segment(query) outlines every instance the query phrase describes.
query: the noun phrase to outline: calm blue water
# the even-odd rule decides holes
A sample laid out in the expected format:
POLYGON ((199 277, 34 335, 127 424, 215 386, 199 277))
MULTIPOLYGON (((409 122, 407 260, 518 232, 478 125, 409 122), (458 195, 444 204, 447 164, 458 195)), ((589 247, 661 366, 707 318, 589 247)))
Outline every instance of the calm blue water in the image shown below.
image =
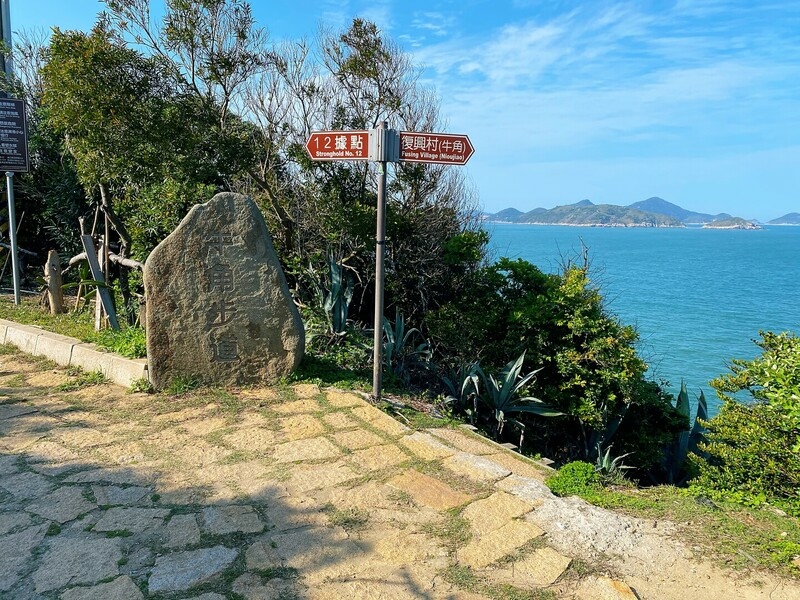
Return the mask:
POLYGON ((682 378, 686 381, 692 398, 704 390, 712 413, 716 412, 717 400, 707 381, 727 371, 727 362, 732 358, 752 359, 760 353, 753 341, 761 330, 800 332, 800 227, 767 227, 762 231, 709 230, 693 227, 677 229, 563 227, 486 223, 491 236, 490 247, 494 257, 524 258, 547 272, 558 272, 562 257, 579 257, 582 240, 589 252, 592 281, 600 287, 609 309, 625 323, 635 325, 640 335, 640 354, 648 361, 652 378, 669 380, 669 390, 676 392, 682 378))

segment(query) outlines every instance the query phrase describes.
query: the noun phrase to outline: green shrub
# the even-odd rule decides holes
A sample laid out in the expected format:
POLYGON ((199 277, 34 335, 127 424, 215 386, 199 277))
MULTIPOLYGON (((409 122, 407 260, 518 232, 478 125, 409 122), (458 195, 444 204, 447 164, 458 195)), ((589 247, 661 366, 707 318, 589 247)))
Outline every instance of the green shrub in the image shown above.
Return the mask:
POLYGON ((547 479, 546 484, 554 494, 561 496, 580 495, 597 488, 600 484, 600 479, 594 465, 581 461, 575 461, 566 464, 553 475, 547 479))
POLYGON ((620 453, 630 453, 629 464, 645 470, 661 462, 664 445, 673 439, 676 425, 671 400, 656 384, 645 381, 646 364, 636 353, 637 334, 633 328, 623 324, 607 310, 598 289, 590 283, 587 265, 568 264, 560 274, 546 274, 528 261, 503 258, 495 264, 475 270, 463 294, 427 315, 424 323, 436 352, 434 360, 441 364, 474 363, 477 359, 485 370, 497 370, 524 352, 529 362, 541 367, 536 377, 536 396, 566 417, 544 423, 534 418, 525 419, 526 438, 532 450, 561 462, 577 459, 595 460, 598 444, 605 448, 612 442, 620 453))
POLYGON ((761 356, 751 361, 733 359, 730 372, 710 382, 724 402, 719 414, 707 422, 706 443, 701 443, 700 448, 706 455, 705 459, 693 455, 689 457, 699 473, 691 484, 709 493, 747 504, 758 504, 765 501, 785 503, 800 511, 800 395, 797 388, 800 383, 800 339, 791 334, 762 333, 762 340, 756 343, 764 350, 761 356), (752 398, 746 403, 737 400, 732 394, 748 391, 752 398))
POLYGON ((90 336, 90 340, 97 345, 116 353, 129 358, 144 358, 147 354, 145 329, 138 327, 124 327, 120 330, 104 329, 90 336))

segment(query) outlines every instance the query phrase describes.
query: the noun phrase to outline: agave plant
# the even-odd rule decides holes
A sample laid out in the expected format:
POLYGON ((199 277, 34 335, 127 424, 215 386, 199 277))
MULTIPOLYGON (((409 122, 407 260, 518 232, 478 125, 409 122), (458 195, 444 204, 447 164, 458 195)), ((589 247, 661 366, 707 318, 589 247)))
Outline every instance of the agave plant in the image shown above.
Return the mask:
POLYGON ((476 411, 479 391, 479 376, 480 368, 478 362, 462 363, 440 378, 448 393, 446 398, 449 403, 464 411, 473 423, 476 411))
POLYGON ((688 392, 685 383, 682 379, 680 392, 677 397, 675 407, 679 414, 685 419, 686 427, 666 449, 665 469, 668 483, 678 485, 685 483, 688 475, 684 469, 688 452, 700 453, 698 445, 702 440, 705 429, 701 422, 708 420, 707 402, 702 389, 698 398, 698 404, 694 422, 690 421, 690 406, 688 392))
POLYGON ((625 471, 634 467, 624 465, 622 461, 626 457, 632 453, 626 453, 616 457, 611 456, 611 451, 612 445, 607 446, 604 454, 601 447, 598 443, 597 450, 597 458, 595 466, 595 470, 603 483, 620 483, 624 476, 625 471))
POLYGON ((383 323, 384 334, 383 351, 383 357, 384 365, 404 381, 408 381, 409 375, 408 370, 411 361, 427 362, 430 358, 431 354, 430 346, 417 328, 406 329, 404 316, 397 310, 394 324, 390 323, 384 316, 383 323), (422 341, 414 346, 415 337, 422 341))
MULTIPOLYGON (((476 395, 493 411, 496 422, 495 438, 501 435, 509 414, 527 413, 545 417, 561 416, 563 414, 539 399, 531 396, 520 397, 519 393, 535 376, 541 369, 535 370, 524 376, 520 375, 525 355, 524 351, 516 360, 511 362, 502 370, 497 379, 492 375, 487 375, 478 367, 478 373, 484 389, 483 393, 476 387, 476 395)), ((523 426, 519 420, 512 419, 514 425, 523 426)))
POLYGON ((329 268, 330 287, 324 297, 323 308, 327 317, 330 331, 335 334, 342 335, 346 330, 349 305, 353 295, 353 283, 345 274, 345 267, 330 254, 328 258, 329 268))

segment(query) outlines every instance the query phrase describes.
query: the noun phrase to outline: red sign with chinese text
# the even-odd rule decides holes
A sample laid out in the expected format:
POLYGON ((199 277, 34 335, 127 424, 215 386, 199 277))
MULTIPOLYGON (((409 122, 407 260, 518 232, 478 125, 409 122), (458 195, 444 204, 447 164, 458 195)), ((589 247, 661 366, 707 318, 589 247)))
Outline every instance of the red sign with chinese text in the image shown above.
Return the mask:
POLYGON ((335 160, 369 160, 369 131, 326 131, 322 132, 312 132, 304 147, 312 160, 326 161, 335 160))
POLYGON ((467 135, 459 134, 428 133, 420 132, 400 132, 400 161, 407 162, 420 162, 459 165, 464 165, 474 153, 474 149, 467 135))

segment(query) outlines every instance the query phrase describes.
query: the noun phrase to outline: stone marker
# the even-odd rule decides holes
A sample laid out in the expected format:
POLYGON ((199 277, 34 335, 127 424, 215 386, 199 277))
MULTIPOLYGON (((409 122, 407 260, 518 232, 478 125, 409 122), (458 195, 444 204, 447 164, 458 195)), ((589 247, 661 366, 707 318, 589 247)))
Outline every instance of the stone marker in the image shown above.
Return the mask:
POLYGON ((148 364, 151 383, 157 388, 165 388, 175 377, 196 377, 208 383, 227 385, 267 382, 290 372, 299 365, 304 349, 304 334, 301 319, 291 297, 263 217, 253 201, 239 194, 220 193, 205 204, 194 206, 176 229, 154 249, 145 263, 144 280, 147 303, 146 320, 148 364))

